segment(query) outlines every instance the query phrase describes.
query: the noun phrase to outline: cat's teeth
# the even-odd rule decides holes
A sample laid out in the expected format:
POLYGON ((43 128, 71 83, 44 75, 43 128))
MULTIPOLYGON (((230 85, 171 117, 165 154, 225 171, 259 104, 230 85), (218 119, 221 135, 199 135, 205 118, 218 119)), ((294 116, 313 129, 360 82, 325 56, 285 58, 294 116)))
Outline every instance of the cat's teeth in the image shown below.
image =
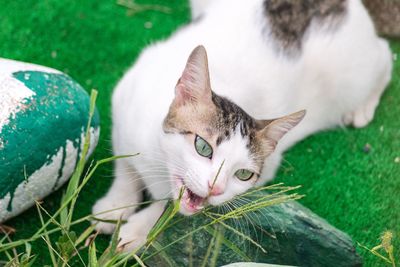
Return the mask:
POLYGON ((188 197, 186 200, 186 204, 190 204, 191 199, 188 197))

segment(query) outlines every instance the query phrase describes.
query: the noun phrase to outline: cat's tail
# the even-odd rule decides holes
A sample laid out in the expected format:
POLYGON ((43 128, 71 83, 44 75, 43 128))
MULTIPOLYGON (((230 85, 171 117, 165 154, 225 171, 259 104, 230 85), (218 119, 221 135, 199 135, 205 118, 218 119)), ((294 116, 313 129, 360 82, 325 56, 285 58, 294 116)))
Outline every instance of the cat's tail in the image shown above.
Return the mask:
POLYGON ((364 4, 367 8, 375 24, 376 29, 379 34, 388 37, 400 38, 400 0, 363 0, 364 4))

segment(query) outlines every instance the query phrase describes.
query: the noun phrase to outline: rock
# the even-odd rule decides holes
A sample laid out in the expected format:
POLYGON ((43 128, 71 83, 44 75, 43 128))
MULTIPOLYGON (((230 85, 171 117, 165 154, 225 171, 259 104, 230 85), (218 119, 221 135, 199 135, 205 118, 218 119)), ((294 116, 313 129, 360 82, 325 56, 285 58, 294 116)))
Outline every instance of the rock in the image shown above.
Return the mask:
MULTIPOLYGON (((89 114, 89 97, 83 88, 68 76, 56 70, 31 64, 4 59, 0 59, 0 223, 20 213, 34 204, 34 200, 40 200, 58 188, 69 179, 78 161, 83 144, 85 130, 89 114)), ((99 116, 96 110, 90 130, 91 134, 90 153, 95 149, 99 134, 99 116)))
MULTIPOLYGON (((265 252, 242 237, 238 234, 226 229, 224 233, 224 238, 236 246, 240 250, 233 251, 223 242, 219 252, 216 267, 231 263, 247 261, 296 266, 319 267, 349 267, 362 266, 362 261, 356 252, 354 245, 348 235, 335 228, 303 206, 293 201, 282 204, 261 209, 255 213, 247 214, 247 218, 238 218, 225 222, 239 231, 243 232, 257 242, 264 248, 265 252)), ((165 254, 174 262, 175 266, 189 266, 191 260, 193 266, 201 266, 212 237, 209 232, 202 230, 183 240, 170 246, 165 252, 152 259, 150 266, 165 266, 165 254)), ((161 247, 171 243, 197 227, 205 224, 209 220, 201 214, 181 221, 166 231, 158 240, 161 247)), ((211 255, 215 251, 213 247, 211 255)))
POLYGON ((220 266, 223 267, 293 267, 295 266, 281 265, 275 265, 259 263, 243 262, 239 262, 237 263, 233 263, 228 265, 220 266))

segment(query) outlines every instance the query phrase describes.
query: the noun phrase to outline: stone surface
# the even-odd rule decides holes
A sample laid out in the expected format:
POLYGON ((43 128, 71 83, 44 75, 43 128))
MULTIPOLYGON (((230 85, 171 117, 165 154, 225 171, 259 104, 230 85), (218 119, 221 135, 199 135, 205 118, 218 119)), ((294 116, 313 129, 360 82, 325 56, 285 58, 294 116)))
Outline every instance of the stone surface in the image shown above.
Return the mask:
POLYGON ((243 262, 239 262, 237 263, 233 263, 228 265, 220 266, 223 267, 293 267, 295 266, 281 265, 275 265, 259 263, 243 262))
MULTIPOLYGON (((58 188, 69 179, 79 158, 83 143, 84 135, 89 113, 89 97, 85 90, 68 76, 58 71, 44 67, 10 60, 0 59, 0 223, 20 213, 34 204, 34 200, 40 200, 58 188)), ((99 132, 99 116, 96 111, 90 130, 92 136, 90 149, 92 152, 97 143, 99 132)))
MULTIPOLYGON (((361 258, 357 255, 352 240, 346 234, 335 228, 303 206, 296 202, 286 203, 262 209, 255 213, 249 214, 244 218, 227 221, 228 224, 249 236, 264 248, 265 252, 248 241, 244 240, 240 235, 229 230, 224 230, 224 237, 239 248, 240 252, 234 251, 222 243, 217 262, 217 266, 231 263, 247 261, 274 264, 314 267, 349 267, 362 266, 361 258)), ((165 266, 166 255, 178 266, 190 266, 189 262, 192 261, 192 266, 201 266, 204 257, 211 240, 211 234, 206 231, 199 231, 191 237, 175 244, 168 248, 163 255, 161 254, 154 258, 149 266, 165 266)), ((201 216, 195 217, 183 220, 168 230, 158 239, 162 246, 173 242, 199 225, 204 225, 208 218, 201 216)))

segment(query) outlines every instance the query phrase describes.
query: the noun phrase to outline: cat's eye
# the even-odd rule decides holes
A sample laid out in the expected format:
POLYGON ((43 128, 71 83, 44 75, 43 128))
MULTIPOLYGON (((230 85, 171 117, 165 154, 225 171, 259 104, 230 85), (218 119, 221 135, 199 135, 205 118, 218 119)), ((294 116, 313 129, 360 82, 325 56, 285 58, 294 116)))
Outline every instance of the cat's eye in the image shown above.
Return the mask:
POLYGON ((213 150, 210 144, 202 138, 200 136, 196 135, 195 142, 195 148, 198 154, 204 157, 206 157, 210 159, 212 158, 213 150))
POLYGON ((243 181, 245 181, 250 180, 253 176, 254 174, 255 173, 245 169, 240 169, 235 172, 235 176, 239 179, 243 181))

